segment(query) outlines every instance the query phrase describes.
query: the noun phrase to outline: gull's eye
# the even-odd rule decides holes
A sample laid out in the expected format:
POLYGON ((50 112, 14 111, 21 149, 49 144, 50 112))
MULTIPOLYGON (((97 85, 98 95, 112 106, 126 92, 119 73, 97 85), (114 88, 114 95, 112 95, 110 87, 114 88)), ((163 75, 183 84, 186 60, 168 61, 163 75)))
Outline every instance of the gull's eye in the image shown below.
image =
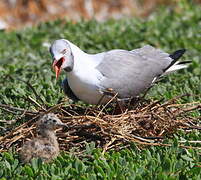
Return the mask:
POLYGON ((65 54, 67 51, 67 49, 65 49, 60 52, 63 54, 65 54))
POLYGON ((55 123, 58 121, 54 120, 52 121, 55 123))

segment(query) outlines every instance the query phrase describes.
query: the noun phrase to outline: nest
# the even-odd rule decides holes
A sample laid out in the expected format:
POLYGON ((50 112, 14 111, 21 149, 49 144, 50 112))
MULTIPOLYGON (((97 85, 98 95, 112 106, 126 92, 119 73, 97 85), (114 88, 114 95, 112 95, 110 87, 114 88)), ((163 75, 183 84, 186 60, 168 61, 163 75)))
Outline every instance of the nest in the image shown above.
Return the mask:
MULTIPOLYGON (((198 126, 196 123, 200 117, 193 117, 190 113, 201 109, 201 103, 197 102, 182 104, 177 103, 183 96, 176 97, 165 102, 161 101, 144 101, 138 102, 136 106, 131 106, 122 113, 114 114, 113 108, 114 110, 113 104, 97 107, 98 106, 84 107, 78 105, 61 103, 49 108, 47 110, 39 105, 37 102, 32 99, 35 105, 40 106, 39 111, 32 111, 1 104, 0 108, 14 114, 19 111, 21 115, 16 115, 16 121, 23 119, 29 119, 19 126, 10 130, 0 137, 0 152, 5 151, 12 147, 18 151, 24 142, 26 140, 35 137, 37 119, 42 115, 49 112, 55 112, 68 127, 69 128, 57 131, 57 134, 61 150, 68 151, 72 148, 77 147, 79 150, 84 148, 87 142, 95 142, 96 147, 102 147, 104 152, 112 148, 120 148, 133 142, 144 145, 171 146, 170 144, 163 144, 164 137, 171 137, 178 129, 189 130, 196 129, 200 130, 201 126, 198 126)), ((189 148, 194 148, 191 146, 182 146, 180 147, 189 148)))

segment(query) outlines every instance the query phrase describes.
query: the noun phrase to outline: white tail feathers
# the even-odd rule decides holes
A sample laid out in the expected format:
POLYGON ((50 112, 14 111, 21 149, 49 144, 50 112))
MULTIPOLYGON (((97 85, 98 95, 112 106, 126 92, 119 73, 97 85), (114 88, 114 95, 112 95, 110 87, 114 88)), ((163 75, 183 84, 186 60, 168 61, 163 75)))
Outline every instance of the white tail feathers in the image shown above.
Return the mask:
POLYGON ((181 64, 180 65, 178 61, 177 63, 176 63, 167 69, 162 75, 166 75, 181 69, 187 68, 188 67, 188 63, 184 64, 183 63, 181 64))

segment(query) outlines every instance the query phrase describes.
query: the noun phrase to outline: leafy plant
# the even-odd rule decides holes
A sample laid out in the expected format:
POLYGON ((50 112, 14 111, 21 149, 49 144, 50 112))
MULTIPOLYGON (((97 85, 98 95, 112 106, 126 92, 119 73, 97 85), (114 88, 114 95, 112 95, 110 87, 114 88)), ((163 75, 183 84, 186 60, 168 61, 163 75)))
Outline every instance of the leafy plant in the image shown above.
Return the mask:
MULTIPOLYGON (((36 27, 29 28, 12 32, 0 32, 1 45, 0 46, 0 103, 26 108, 30 110, 34 108, 27 99, 28 95, 34 99, 38 100, 30 88, 22 81, 28 81, 36 90, 45 104, 50 105, 56 104, 64 95, 60 88, 61 79, 57 82, 54 74, 51 68, 51 58, 46 45, 56 39, 63 38, 68 39, 89 53, 95 53, 116 48, 128 49, 132 49, 140 47, 146 44, 150 44, 170 53, 181 48, 186 48, 187 52, 183 57, 184 60, 192 60, 192 64, 187 70, 182 70, 163 79, 163 81, 151 89, 148 96, 154 99, 159 99, 163 97, 168 99, 174 96, 187 93, 196 95, 181 100, 185 102, 200 101, 201 97, 201 58, 200 54, 201 50, 201 30, 200 26, 201 22, 201 7, 185 1, 180 2, 180 11, 178 12, 168 8, 162 8, 146 19, 139 19, 133 18, 116 21, 112 20, 103 23, 99 23, 95 21, 73 23, 60 20, 44 23, 36 27)), ((182 139, 184 140, 200 140, 201 136, 199 131, 194 131, 188 134, 178 130, 177 136, 172 140, 166 140, 174 145, 171 147, 152 147, 140 149, 133 144, 131 148, 118 151, 120 152, 112 151, 102 154, 102 149, 98 149, 92 144, 86 144, 86 150, 81 158, 76 156, 71 153, 63 153, 53 162, 49 164, 43 164, 40 160, 34 159, 30 164, 24 165, 19 161, 16 153, 7 152, 1 153, 0 160, 0 179, 93 179, 182 179, 201 179, 201 159, 199 150, 193 149, 186 150, 178 147, 178 141, 182 139)), ((0 110, 1 118, 9 121, 13 118, 12 114, 0 110)), ((200 116, 200 112, 196 112, 191 116, 196 117, 200 116)), ((22 122, 16 122, 16 126, 22 122)), ((198 143, 197 147, 201 147, 198 143)))

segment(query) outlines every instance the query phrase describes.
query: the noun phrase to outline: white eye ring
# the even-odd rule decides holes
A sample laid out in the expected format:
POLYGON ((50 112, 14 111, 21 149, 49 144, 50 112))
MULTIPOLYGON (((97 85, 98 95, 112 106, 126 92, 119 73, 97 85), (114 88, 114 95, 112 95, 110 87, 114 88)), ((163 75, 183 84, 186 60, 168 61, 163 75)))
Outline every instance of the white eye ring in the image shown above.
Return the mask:
POLYGON ((67 49, 65 49, 60 52, 63 54, 65 54, 67 51, 67 49))

